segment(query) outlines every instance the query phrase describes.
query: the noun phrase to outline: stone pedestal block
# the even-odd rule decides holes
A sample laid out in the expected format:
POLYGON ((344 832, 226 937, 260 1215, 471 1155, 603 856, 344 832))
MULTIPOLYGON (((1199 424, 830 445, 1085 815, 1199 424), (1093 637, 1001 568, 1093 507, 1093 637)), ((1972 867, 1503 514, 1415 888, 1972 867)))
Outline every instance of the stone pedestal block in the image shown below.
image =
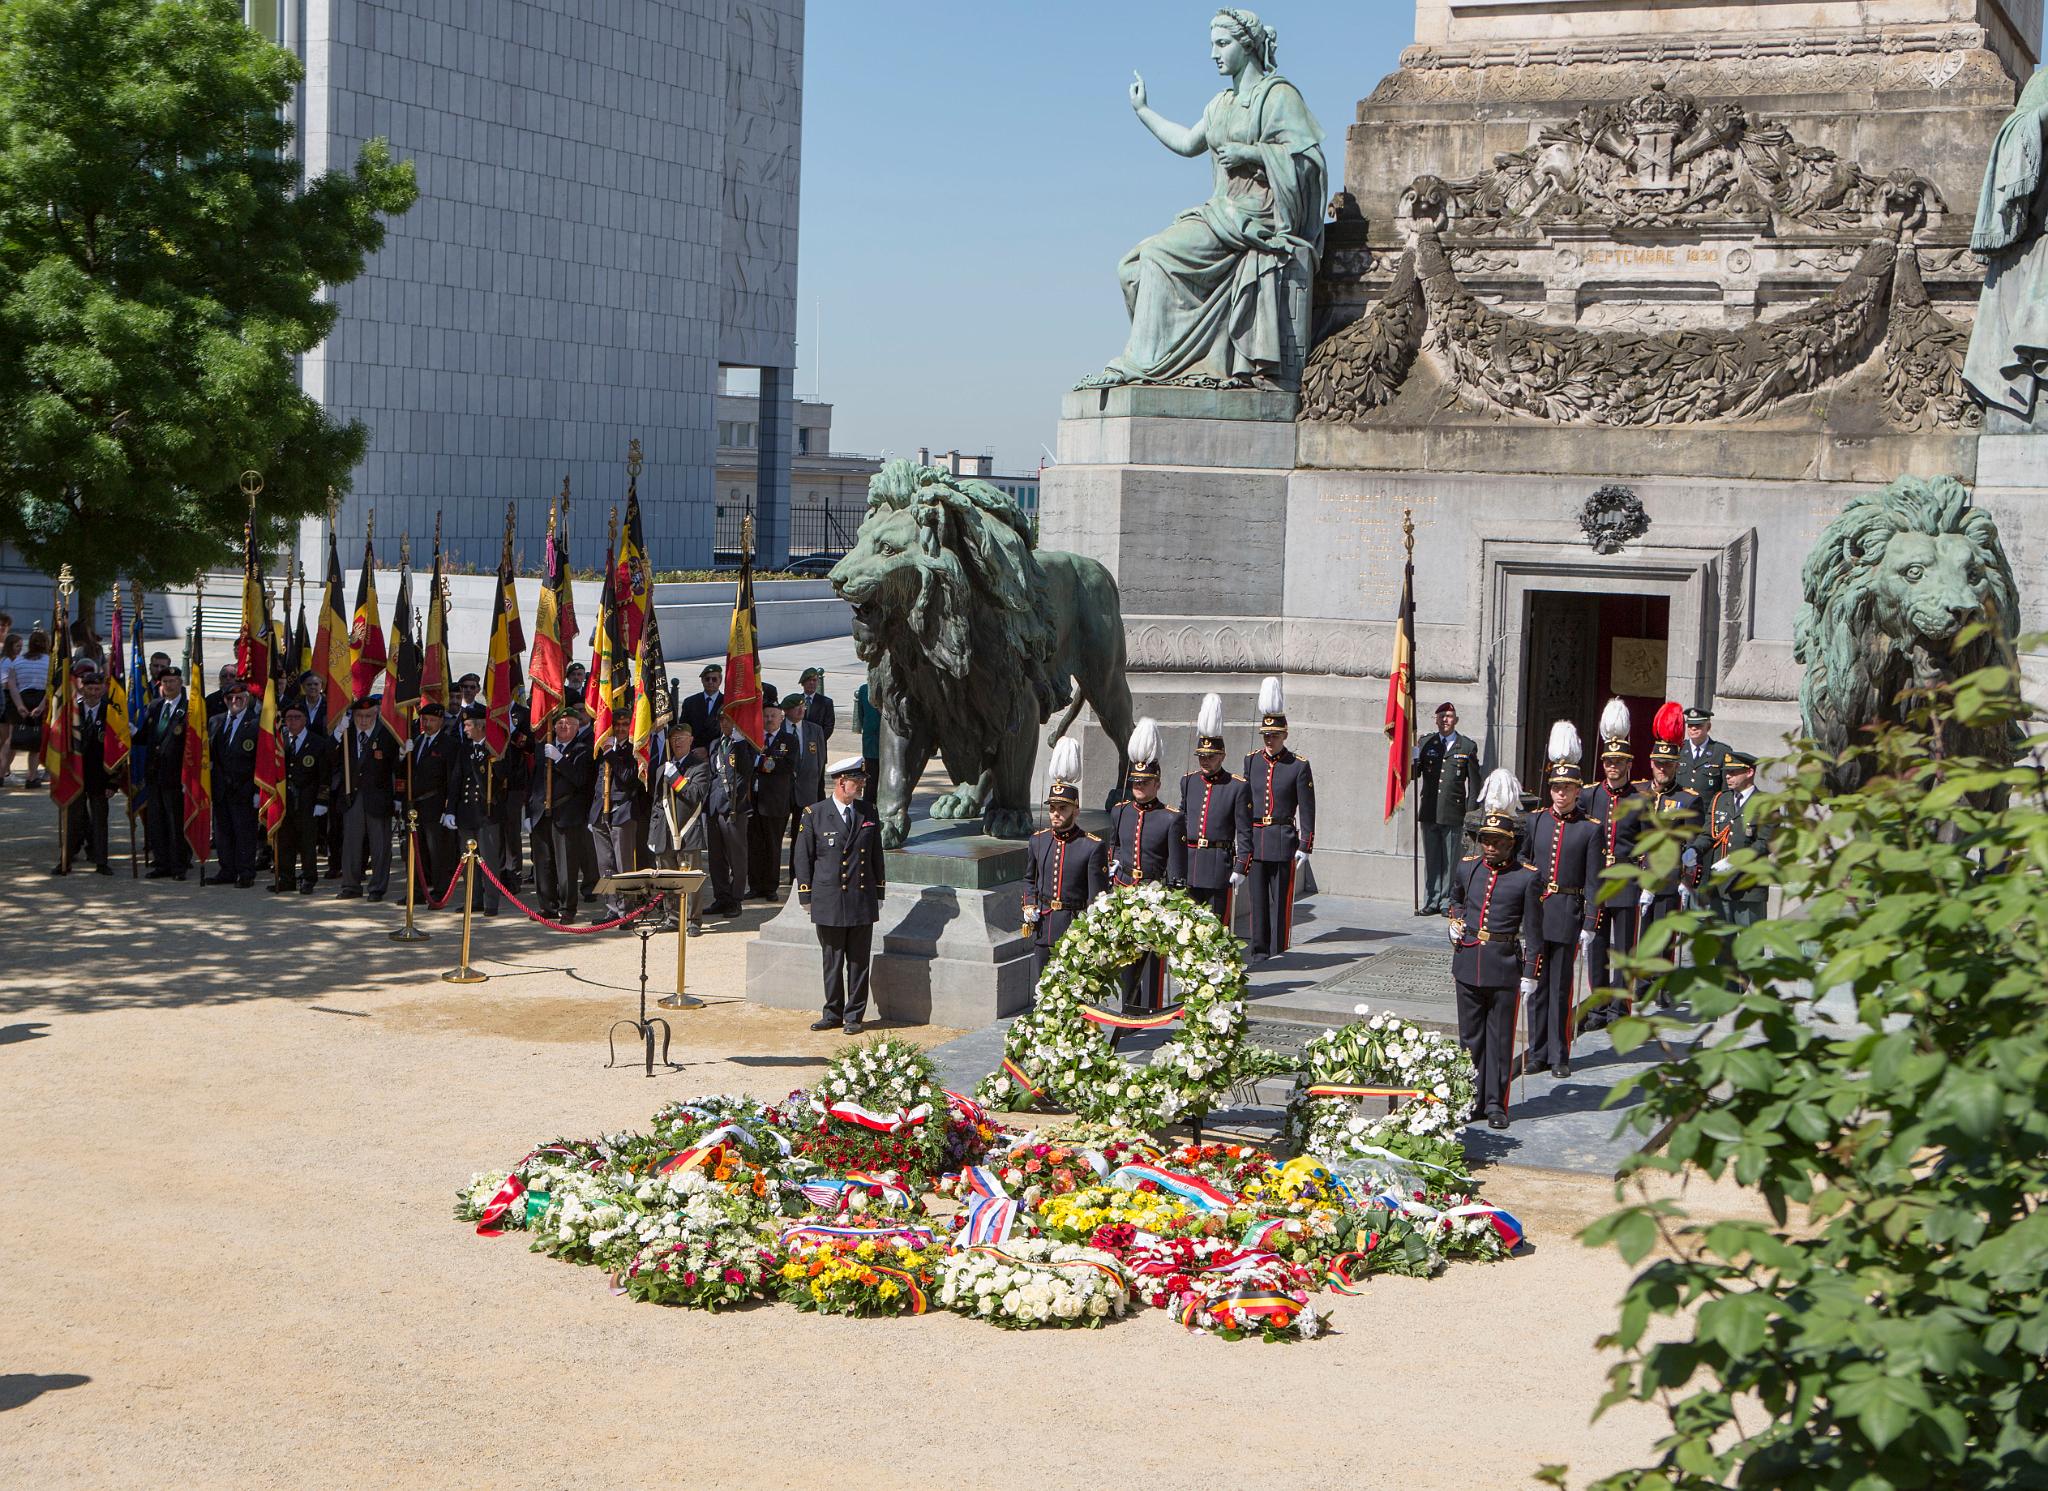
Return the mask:
MULTIPOLYGON (((880 1019, 974 1030, 1029 1006, 1036 976, 1029 942, 1020 929, 1021 887, 1025 850, 1022 842, 986 838, 969 826, 919 821, 913 824, 909 844, 886 855, 889 888, 875 932, 870 1015, 880 1019)), ((777 1009, 822 1009, 822 960, 809 914, 792 895, 782 912, 765 924, 747 957, 747 999, 777 1009)))

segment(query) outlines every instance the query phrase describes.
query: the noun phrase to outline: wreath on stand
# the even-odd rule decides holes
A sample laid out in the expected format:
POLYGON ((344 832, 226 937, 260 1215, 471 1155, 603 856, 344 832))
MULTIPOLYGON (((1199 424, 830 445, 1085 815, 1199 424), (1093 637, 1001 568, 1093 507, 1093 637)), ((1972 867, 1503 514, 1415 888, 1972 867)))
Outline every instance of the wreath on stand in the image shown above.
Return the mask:
POLYGON ((1038 986, 1035 1006, 1011 1025, 1001 1067, 978 1085, 978 1100, 1006 1111, 1064 1108, 1084 1118, 1148 1131, 1203 1117, 1230 1089, 1288 1069, 1286 1060, 1253 1046, 1245 1038, 1246 980, 1241 943, 1212 911, 1157 881, 1118 887, 1096 899, 1060 938, 1038 986), (1096 1007, 1118 993, 1117 975, 1124 966, 1154 952, 1168 959, 1183 998, 1177 1009, 1138 1021, 1116 1019, 1096 1007), (1109 1033, 1112 1028, 1155 1027, 1178 1023, 1173 1039, 1145 1067, 1131 1067, 1116 1056, 1109 1033))

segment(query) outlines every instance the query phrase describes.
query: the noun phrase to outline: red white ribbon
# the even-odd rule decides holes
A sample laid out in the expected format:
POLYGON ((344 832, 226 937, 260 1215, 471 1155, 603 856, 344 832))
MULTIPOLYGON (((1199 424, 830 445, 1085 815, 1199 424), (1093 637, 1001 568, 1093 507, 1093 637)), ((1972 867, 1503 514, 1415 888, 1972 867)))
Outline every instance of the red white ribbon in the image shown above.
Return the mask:
POLYGON ((853 1123, 876 1132, 892 1134, 924 1124, 930 1117, 931 1109, 929 1103, 922 1103, 910 1109, 900 1109, 893 1115, 879 1113, 853 1102, 830 1103, 826 1109, 828 1116, 841 1121, 853 1123))
POLYGON ((504 1229, 497 1225, 523 1196, 527 1188, 517 1174, 509 1176, 483 1209, 476 1227, 478 1236, 499 1236, 504 1229))

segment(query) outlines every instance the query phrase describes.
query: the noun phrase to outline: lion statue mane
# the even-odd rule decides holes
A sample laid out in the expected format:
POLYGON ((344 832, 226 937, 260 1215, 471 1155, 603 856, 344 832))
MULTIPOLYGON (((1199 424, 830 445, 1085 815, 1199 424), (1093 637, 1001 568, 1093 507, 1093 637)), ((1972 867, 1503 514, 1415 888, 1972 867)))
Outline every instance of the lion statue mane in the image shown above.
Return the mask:
POLYGON ((934 819, 983 818, 985 833, 1006 838, 1027 837, 1035 821, 1031 787, 1038 727, 1064 706, 1057 739, 1086 704, 1117 748, 1121 782, 1132 708, 1125 672, 1124 631, 1117 586, 1101 563, 1057 550, 1037 553, 1029 520, 1006 494, 988 484, 901 459, 889 461, 870 483, 868 510, 852 549, 830 573, 836 592, 852 606, 855 643, 869 669, 870 699, 880 716, 880 783, 872 785, 887 847, 905 842, 912 794, 930 758, 940 756, 955 786, 931 808, 934 819))
MULTIPOLYGON (((1969 491, 1953 478, 1907 478, 1855 499, 1826 529, 1803 562, 1803 602, 1795 626, 1795 658, 1805 666, 1800 697, 1803 733, 1837 757, 1873 725, 1904 721, 1909 696, 1997 661, 2011 662, 2018 629, 2017 585, 1991 514, 1970 504, 1969 491), (1964 626, 1985 622, 1989 629, 1959 646, 1956 640, 1964 626)), ((2021 734, 2014 725, 1950 730, 1944 741, 1945 753, 2012 761, 2021 734)), ((1868 776, 1868 763, 1852 760, 1834 772, 1836 787, 1854 791, 1868 776)))

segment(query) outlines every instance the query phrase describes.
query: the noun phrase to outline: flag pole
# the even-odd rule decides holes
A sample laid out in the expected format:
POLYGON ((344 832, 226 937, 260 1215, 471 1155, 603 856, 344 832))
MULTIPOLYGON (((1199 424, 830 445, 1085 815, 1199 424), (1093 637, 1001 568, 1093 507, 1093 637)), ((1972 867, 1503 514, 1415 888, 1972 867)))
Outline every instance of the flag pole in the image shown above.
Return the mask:
MULTIPOLYGON (((69 606, 74 584, 71 568, 67 562, 61 566, 57 584, 59 599, 54 630, 57 653, 61 660, 61 677, 66 703, 72 686, 69 668, 69 606)), ((68 826, 69 802, 60 801, 58 805, 59 873, 69 875, 71 859, 68 826)), ((52 688, 46 692, 45 732, 50 731, 56 724, 59 690, 52 688)), ((71 733, 75 718, 67 706, 63 723, 65 732, 64 753, 68 755, 76 746, 71 733)))
MULTIPOLYGON (((1411 912, 1418 915, 1421 907, 1420 884, 1419 802, 1410 802, 1411 833, 1411 912)), ((1412 606, 1414 533, 1411 508, 1403 508, 1403 533, 1405 552, 1404 585, 1412 606)), ((1415 657, 1411 652, 1409 679, 1409 714, 1412 722, 1415 715, 1415 696, 1414 681, 1417 671, 1415 657)), ((1412 649, 1415 645, 1412 611, 1409 625, 1412 649)))

